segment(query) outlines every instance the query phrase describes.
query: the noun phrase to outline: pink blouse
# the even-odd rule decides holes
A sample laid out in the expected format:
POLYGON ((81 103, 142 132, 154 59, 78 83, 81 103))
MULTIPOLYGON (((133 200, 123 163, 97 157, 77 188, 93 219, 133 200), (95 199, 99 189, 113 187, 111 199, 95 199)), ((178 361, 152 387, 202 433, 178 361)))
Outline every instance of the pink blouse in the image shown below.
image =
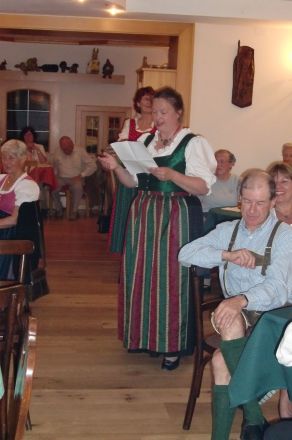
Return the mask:
POLYGON ((39 188, 36 182, 24 172, 14 183, 11 188, 7 191, 2 189, 8 174, 0 174, 0 210, 10 215, 12 214, 15 208, 20 206, 24 202, 30 202, 38 200, 39 196, 39 188))

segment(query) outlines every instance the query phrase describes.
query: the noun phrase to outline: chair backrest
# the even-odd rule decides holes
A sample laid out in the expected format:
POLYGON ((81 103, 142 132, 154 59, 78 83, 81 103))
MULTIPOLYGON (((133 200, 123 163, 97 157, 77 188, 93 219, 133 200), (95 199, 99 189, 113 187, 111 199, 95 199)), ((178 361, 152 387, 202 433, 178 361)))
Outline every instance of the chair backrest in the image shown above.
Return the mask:
POLYGON ((214 338, 215 333, 213 329, 210 325, 210 315, 222 300, 224 298, 219 279, 218 267, 208 270, 195 266, 191 266, 191 279, 194 304, 195 326, 195 330, 196 344, 201 347, 205 351, 212 355, 218 343, 218 337, 214 338), (210 278, 210 286, 206 287, 204 285, 204 280, 210 278))
POLYGON ((202 379, 205 366, 211 358, 213 353, 218 346, 220 341, 219 335, 215 333, 210 322, 210 318, 211 314, 222 300, 223 296, 220 284, 218 272, 217 268, 209 270, 194 266, 190 269, 190 287, 193 300, 194 308, 195 342, 195 348, 193 372, 192 380, 183 426, 187 431, 190 427, 197 399, 200 394, 202 379), (210 278, 210 287, 204 288, 204 279, 210 278))
POLYGON ((16 381, 13 395, 9 404, 9 440, 22 440, 24 437, 25 427, 28 414, 31 397, 33 376, 35 367, 36 353, 37 319, 32 317, 29 317, 27 330, 23 338, 20 355, 18 362, 17 369, 16 381))
POLYGON ((0 283, 0 363, 4 389, 4 393, 0 403, 0 439, 6 439, 8 426, 8 388, 12 373, 11 372, 12 359, 19 351, 19 345, 21 336, 25 327, 24 312, 25 288, 24 284, 25 280, 26 257, 34 251, 34 244, 28 240, 0 240, 0 255, 14 256, 17 260, 13 261, 14 264, 15 280, 2 280, 0 283))
POLYGON ((24 285, 15 283, 12 285, 8 285, 4 287, 0 287, 0 363, 3 382, 3 395, 0 401, 0 438, 6 440, 8 424, 8 389, 10 377, 12 358, 15 347, 16 337, 18 338, 20 326, 21 314, 22 313, 25 293, 24 285))
MULTIPOLYGON (((0 255, 14 255, 19 257, 17 260, 17 267, 14 266, 16 278, 17 282, 24 283, 25 279, 25 272, 27 261, 27 256, 32 254, 34 250, 34 243, 29 240, 0 240, 0 255)), ((1 283, 0 286, 1 288, 1 283)))

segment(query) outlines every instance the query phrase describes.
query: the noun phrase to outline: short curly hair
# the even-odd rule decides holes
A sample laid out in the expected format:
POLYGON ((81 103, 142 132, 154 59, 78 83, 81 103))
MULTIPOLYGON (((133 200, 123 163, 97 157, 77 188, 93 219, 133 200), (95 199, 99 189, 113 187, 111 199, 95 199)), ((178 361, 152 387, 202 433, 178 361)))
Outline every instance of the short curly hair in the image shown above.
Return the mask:
POLYGON ((31 126, 27 126, 25 127, 21 130, 20 137, 21 140, 24 141, 24 137, 26 133, 31 132, 31 133, 33 136, 33 141, 36 142, 37 138, 37 134, 33 127, 31 126))
POLYGON ((19 158, 27 156, 27 148, 25 143, 20 140, 16 139, 11 139, 7 141, 1 146, 1 153, 8 153, 19 158))
POLYGON ((143 96, 148 95, 152 97, 153 97, 154 93, 155 93, 153 88, 149 86, 146 87, 138 88, 133 98, 133 104, 134 108, 137 113, 141 113, 141 110, 139 105, 138 105, 143 97, 143 96))

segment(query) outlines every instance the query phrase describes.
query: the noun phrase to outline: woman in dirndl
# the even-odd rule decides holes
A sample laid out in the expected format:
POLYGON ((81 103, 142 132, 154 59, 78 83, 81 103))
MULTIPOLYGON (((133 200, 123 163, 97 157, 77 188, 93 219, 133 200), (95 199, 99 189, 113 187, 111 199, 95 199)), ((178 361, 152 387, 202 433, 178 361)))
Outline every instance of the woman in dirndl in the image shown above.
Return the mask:
MULTIPOLYGON (((22 141, 15 139, 10 139, 1 146, 1 159, 4 173, 0 175, 0 240, 6 240, 15 239, 16 235, 16 228, 18 217, 19 209, 22 203, 27 202, 37 201, 39 197, 39 188, 36 182, 24 172, 24 168, 27 157, 27 147, 22 141)), ((14 279, 14 274, 12 268, 12 256, 0 255, 0 280, 14 279)))
MULTIPOLYGON (((131 141, 135 141, 144 133, 153 133, 155 130, 152 117, 152 100, 154 92, 152 87, 147 86, 137 89, 133 99, 133 105, 136 115, 137 116, 125 120, 121 133, 119 134, 118 141, 128 140, 131 141)), ((110 252, 122 254, 123 249, 126 225, 129 209, 134 198, 137 194, 137 188, 129 188, 120 183, 118 183, 111 215, 109 241, 110 252)))
POLYGON ((144 134, 138 139, 144 143, 158 166, 149 170, 149 174, 130 175, 119 163, 115 157, 106 153, 99 159, 105 168, 113 171, 124 185, 138 188, 138 192, 130 208, 127 225, 120 278, 118 310, 118 329, 119 337, 129 352, 147 352, 154 357, 163 354, 162 369, 173 370, 179 366, 181 356, 192 354, 194 347, 192 312, 192 301, 189 290, 189 270, 178 264, 177 255, 182 245, 202 235, 203 219, 201 205, 197 196, 207 194, 215 180, 216 161, 212 148, 204 138, 193 134, 190 129, 182 127, 184 107, 181 95, 171 87, 165 87, 155 92, 153 99, 153 118, 157 131, 153 134, 144 134))

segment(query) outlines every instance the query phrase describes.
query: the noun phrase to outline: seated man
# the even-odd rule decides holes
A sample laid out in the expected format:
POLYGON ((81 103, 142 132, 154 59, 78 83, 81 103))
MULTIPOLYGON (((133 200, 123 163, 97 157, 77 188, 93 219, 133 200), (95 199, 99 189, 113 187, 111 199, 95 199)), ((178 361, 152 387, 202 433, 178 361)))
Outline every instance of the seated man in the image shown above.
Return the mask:
MULTIPOLYGON (((246 172, 241 182, 239 190, 241 203, 242 219, 222 223, 208 234, 184 246, 179 253, 179 260, 184 266, 195 265, 209 268, 219 266, 220 279, 225 298, 216 309, 213 318, 214 324, 221 336, 220 349, 214 353, 212 364, 215 384, 213 390, 213 415, 212 440, 228 440, 235 410, 229 407, 228 384, 237 364, 246 341, 245 337, 248 326, 254 324, 260 312, 284 306, 288 298, 288 279, 289 265, 292 258, 292 229, 288 224, 279 223, 271 210, 275 203, 275 183, 267 173, 261 170, 255 169, 246 172)), ((253 401, 243 405, 244 419, 240 440, 262 439, 265 423, 258 401, 253 401)))
POLYGON ((84 149, 76 147, 70 137, 66 136, 62 136, 59 141, 60 148, 55 152, 52 159, 52 163, 54 167, 58 182, 58 188, 51 194, 55 203, 58 217, 62 217, 63 213, 63 208, 61 202, 59 193, 62 187, 68 186, 72 196, 73 206, 72 211, 70 214, 70 220, 76 220, 78 208, 83 192, 83 179, 88 176, 92 175, 96 170, 96 164, 95 162, 84 149))
POLYGON ((237 176, 230 172, 235 164, 236 160, 235 156, 229 150, 223 149, 215 151, 215 156, 217 163, 215 174, 217 179, 215 183, 212 185, 210 194, 200 197, 202 205, 203 213, 207 213, 211 208, 222 207, 237 206, 238 202, 238 184, 239 180, 237 176))
POLYGON ((284 162, 292 166, 292 143, 288 142, 286 143, 284 143, 282 147, 282 154, 283 162, 284 162))

